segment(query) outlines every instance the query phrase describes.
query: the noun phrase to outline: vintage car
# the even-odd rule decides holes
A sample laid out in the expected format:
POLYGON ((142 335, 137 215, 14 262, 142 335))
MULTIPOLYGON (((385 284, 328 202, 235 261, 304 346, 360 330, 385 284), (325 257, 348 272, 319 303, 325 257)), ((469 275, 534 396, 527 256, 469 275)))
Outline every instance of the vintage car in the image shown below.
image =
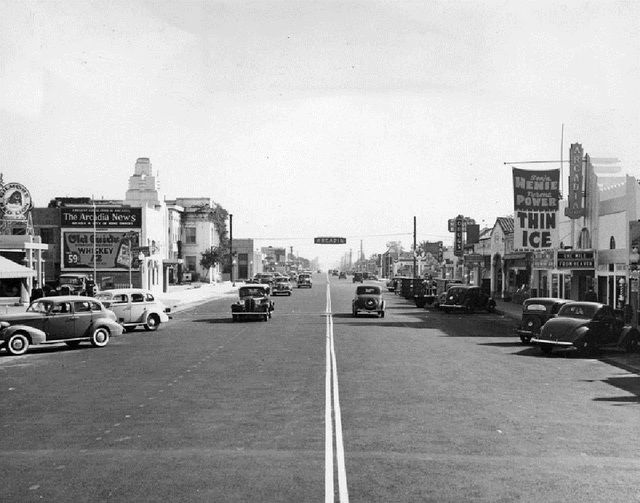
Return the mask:
POLYGON ((284 295, 291 296, 292 292, 292 287, 291 283, 288 278, 282 277, 276 280, 272 287, 272 296, 279 295, 284 295))
POLYGON ((455 285, 461 285, 462 281, 459 279, 453 279, 437 278, 433 281, 435 281, 436 287, 435 298, 433 304, 434 307, 439 308, 444 303, 446 299, 446 295, 449 287, 455 285))
POLYGON ((170 317, 169 315, 170 309, 161 302, 155 298, 151 292, 147 290, 134 288, 123 288, 103 291, 96 295, 96 298, 115 313, 119 322, 123 325, 126 331, 131 331, 138 327, 143 327, 148 331, 156 331, 160 325, 169 321, 170 317))
POLYGON ((305 287, 312 288, 312 279, 310 274, 306 273, 302 273, 298 275, 297 283, 297 287, 300 288, 305 287))
POLYGON ((494 312, 496 307, 495 300, 481 290, 480 286, 464 285, 455 285, 448 288, 443 304, 441 303, 440 308, 446 312, 450 312, 456 310, 471 313, 478 310, 485 310, 489 312, 494 312))
POLYGON ((117 336, 123 334, 123 328, 116 320, 115 314, 92 297, 74 296, 43 297, 32 302, 25 312, 0 315, 0 347, 4 347, 12 355, 22 355, 32 346, 64 342, 73 347, 84 341, 88 341, 95 347, 106 346, 111 336, 117 336))
POLYGON ((270 300, 270 286, 263 284, 250 285, 240 286, 238 293, 239 297, 237 301, 231 305, 232 319, 234 322, 242 319, 251 318, 257 318, 267 322, 272 316, 272 312, 275 306, 274 302, 270 300))
POLYGON ((364 280, 364 278, 363 273, 359 272, 355 272, 353 276, 352 281, 353 283, 357 282, 361 282, 361 284, 364 280))
POLYGON ((80 295, 84 296, 89 295, 93 295, 97 289, 95 284, 88 274, 78 273, 67 273, 59 275, 58 285, 56 288, 58 295, 80 295))
POLYGON ((255 279, 256 279, 258 283, 270 285, 274 283, 274 275, 271 273, 259 273, 255 275, 255 279))
POLYGON ((561 307, 556 317, 549 319, 542 327, 539 335, 531 338, 531 342, 539 346, 544 354, 550 354, 554 348, 559 348, 577 350, 584 354, 592 354, 601 348, 607 346, 622 349, 628 352, 637 352, 640 341, 640 333, 637 329, 625 324, 621 317, 617 317, 610 306, 594 302, 569 302, 561 307))
POLYGON ((388 291, 393 292, 396 288, 396 282, 395 278, 391 278, 387 280, 386 285, 388 291))
POLYGON ((341 271, 338 275, 338 279, 346 279, 347 277, 346 273, 341 271))
POLYGON ((376 314, 381 317, 384 317, 385 313, 385 304, 380 287, 373 285, 361 285, 356 288, 355 296, 352 302, 352 313, 355 318, 361 310, 362 311, 372 314, 376 314))
POLYGON ((520 322, 515 331, 519 336, 523 344, 529 344, 532 337, 539 335, 541 327, 550 319, 556 316, 559 310, 562 306, 570 301, 566 299, 543 297, 533 297, 525 300, 522 305, 522 317, 520 322))

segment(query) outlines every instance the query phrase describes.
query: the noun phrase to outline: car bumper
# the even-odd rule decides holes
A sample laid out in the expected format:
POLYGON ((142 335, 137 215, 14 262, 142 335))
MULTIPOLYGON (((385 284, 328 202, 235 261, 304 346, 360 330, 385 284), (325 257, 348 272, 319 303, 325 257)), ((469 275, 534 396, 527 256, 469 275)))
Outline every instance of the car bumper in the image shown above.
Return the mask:
POLYGON ((567 348, 576 348, 574 342, 564 341, 550 340, 538 337, 531 338, 531 343, 538 344, 543 344, 550 345, 567 348))

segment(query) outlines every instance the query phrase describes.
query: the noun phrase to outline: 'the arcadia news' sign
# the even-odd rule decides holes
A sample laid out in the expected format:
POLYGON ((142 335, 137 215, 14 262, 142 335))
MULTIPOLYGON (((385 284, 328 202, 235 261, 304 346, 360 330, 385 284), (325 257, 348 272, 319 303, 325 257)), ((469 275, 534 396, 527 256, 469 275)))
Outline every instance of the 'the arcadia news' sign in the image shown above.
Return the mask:
MULTIPOLYGON (((141 208, 130 208, 126 207, 112 208, 103 208, 97 207, 95 211, 96 228, 141 228, 142 224, 142 217, 141 208)), ((84 208, 61 208, 61 225, 63 228, 74 227, 94 227, 94 209, 88 206, 84 208)))
POLYGON ((314 243, 317 244, 346 244, 346 238, 342 237, 315 237, 314 239, 314 243))

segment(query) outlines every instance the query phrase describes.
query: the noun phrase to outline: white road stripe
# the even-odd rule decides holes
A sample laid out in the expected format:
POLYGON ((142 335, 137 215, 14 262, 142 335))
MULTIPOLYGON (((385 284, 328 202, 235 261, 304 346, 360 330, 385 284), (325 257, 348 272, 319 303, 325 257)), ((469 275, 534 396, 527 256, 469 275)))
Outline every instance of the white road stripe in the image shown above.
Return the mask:
MULTIPOLYGON (((327 389, 325 399, 330 401, 326 405, 325 416, 325 420, 331 422, 331 411, 326 410, 331 408, 330 396, 333 395, 333 416, 335 423, 336 453, 336 460, 338 476, 338 491, 340 503, 348 503, 349 500, 344 455, 344 451, 341 420, 341 412, 339 400, 338 378, 335 351, 333 328, 333 318, 331 312, 330 286, 327 282, 327 333, 326 338, 328 347, 327 352, 327 374, 330 370, 331 379, 325 378, 325 384, 327 389)), ((331 451, 329 455, 332 459, 330 463, 331 472, 325 471, 325 481, 330 478, 331 494, 327 492, 327 482, 325 482, 325 502, 333 502, 333 449, 331 445, 331 451)), ((325 452, 325 467, 327 470, 327 452, 325 452)), ((327 429, 325 425, 325 431, 327 434, 327 429)), ((328 444, 332 444, 331 439, 328 444)), ((329 434, 331 429, 330 425, 329 434)))
POLYGON ((325 383, 325 503, 334 503, 333 454, 333 437, 331 399, 331 347, 329 333, 329 322, 330 316, 327 316, 326 341, 326 360, 325 383))

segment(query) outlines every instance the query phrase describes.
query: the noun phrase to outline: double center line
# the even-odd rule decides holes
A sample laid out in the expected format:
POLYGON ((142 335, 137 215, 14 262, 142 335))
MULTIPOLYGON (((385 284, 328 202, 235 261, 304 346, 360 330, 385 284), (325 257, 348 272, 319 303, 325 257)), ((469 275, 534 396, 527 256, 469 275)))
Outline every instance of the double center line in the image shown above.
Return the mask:
POLYGON ((326 291, 326 361, 325 384, 325 503, 334 503, 334 423, 335 425, 335 456, 338 485, 338 502, 343 503, 349 503, 344 457, 344 449, 342 433, 341 414, 339 399, 338 379, 336 361, 333 328, 333 319, 331 307, 330 284, 328 281, 326 291))

